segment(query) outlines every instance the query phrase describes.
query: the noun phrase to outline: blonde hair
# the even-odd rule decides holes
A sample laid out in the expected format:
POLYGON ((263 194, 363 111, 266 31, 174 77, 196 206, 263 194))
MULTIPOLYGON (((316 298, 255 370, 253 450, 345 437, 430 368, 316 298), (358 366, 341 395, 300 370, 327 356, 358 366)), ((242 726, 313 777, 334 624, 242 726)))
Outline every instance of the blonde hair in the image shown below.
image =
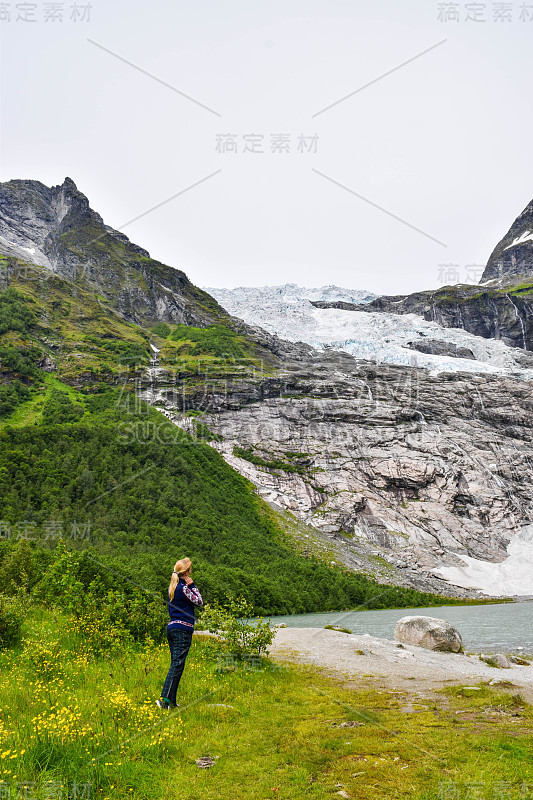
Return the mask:
POLYGON ((178 584, 180 577, 189 570, 192 564, 191 559, 187 557, 181 559, 176 562, 168 590, 170 599, 171 601, 174 597, 175 590, 178 584))

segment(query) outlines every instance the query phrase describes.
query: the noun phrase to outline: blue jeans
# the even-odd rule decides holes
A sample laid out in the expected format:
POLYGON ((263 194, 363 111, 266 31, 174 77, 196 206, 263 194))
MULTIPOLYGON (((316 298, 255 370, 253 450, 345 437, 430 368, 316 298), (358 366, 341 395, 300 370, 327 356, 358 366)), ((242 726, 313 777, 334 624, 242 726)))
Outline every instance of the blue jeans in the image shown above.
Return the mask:
POLYGON ((167 640, 169 645, 171 657, 171 664, 160 696, 168 701, 173 705, 176 705, 176 696, 179 683, 185 666, 185 662, 192 640, 193 631, 186 630, 177 626, 174 626, 167 629, 167 640))

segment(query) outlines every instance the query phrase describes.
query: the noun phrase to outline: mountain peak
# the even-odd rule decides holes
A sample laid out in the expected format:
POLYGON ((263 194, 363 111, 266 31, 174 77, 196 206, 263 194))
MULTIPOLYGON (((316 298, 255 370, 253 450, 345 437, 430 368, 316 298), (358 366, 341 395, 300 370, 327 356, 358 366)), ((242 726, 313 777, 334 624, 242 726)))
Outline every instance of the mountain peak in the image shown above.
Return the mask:
POLYGON ((64 181, 60 188, 66 190, 74 192, 78 192, 79 191, 75 183, 69 176, 65 177, 64 181))
POLYGON ((0 184, 0 254, 41 266, 97 294, 124 319, 145 324, 167 321, 204 326, 225 315, 216 302, 192 285, 183 272, 151 259, 149 253, 129 240, 126 235, 105 224, 101 216, 91 208, 88 198, 78 189, 74 181, 67 175, 62 184, 49 187, 36 180, 14 180, 0 184))
POLYGON ((505 280, 513 276, 533 276, 533 199, 518 216, 507 233, 496 246, 489 258, 485 270, 481 279, 481 283, 485 283, 490 280, 505 280))

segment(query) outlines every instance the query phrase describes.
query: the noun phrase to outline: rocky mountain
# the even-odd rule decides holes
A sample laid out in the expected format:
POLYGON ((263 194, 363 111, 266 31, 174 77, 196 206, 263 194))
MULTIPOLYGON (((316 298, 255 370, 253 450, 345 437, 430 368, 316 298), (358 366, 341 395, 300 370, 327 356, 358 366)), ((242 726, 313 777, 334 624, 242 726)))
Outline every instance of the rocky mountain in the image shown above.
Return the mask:
POLYGON ((488 375, 442 373, 433 377, 427 370, 358 362, 346 353, 330 351, 287 364, 273 375, 250 370, 210 381, 208 394, 201 385, 184 396, 179 376, 166 368, 158 368, 157 382, 146 382, 140 393, 180 426, 192 431, 200 418, 213 446, 278 510, 290 515, 304 544, 316 540, 331 553, 331 559, 378 576, 381 581, 411 585, 423 590, 458 593, 457 583, 493 593, 533 594, 533 578, 528 572, 512 585, 504 579, 508 544, 533 521, 532 493, 528 476, 531 468, 533 412, 529 382, 488 375), (463 556, 482 566, 501 568, 499 590, 484 582, 483 570, 459 578, 467 564, 463 556), (446 569, 455 568, 453 586, 445 583, 446 569))
POLYGON ((393 584, 464 596, 486 593, 533 595, 532 572, 513 567, 517 558, 526 563, 533 512, 529 476, 532 456, 531 345, 529 285, 456 288, 399 298, 373 298, 369 293, 330 287, 313 290, 290 285, 259 290, 213 290, 217 299, 195 287, 182 272, 160 264, 120 233, 107 227, 68 178, 62 186, 49 188, 35 181, 10 181, 0 191, 0 289, 16 290, 5 299, 6 332, 1 332, 0 381, 7 384, 6 402, 16 408, 6 425, 39 421, 43 398, 31 390, 30 358, 47 368, 47 393, 57 380, 91 395, 122 382, 175 423, 220 452, 226 462, 254 485, 293 544, 304 555, 314 554, 393 584), (16 392, 9 387, 15 378, 20 383, 16 392))
MULTIPOLYGON (((526 351, 533 351, 533 279, 527 279, 523 283, 515 285, 474 286, 468 285, 447 286, 440 289, 399 296, 382 296, 361 308, 353 305, 353 310, 397 314, 416 314, 425 320, 434 322, 445 328, 457 328, 484 338, 502 341, 505 345, 526 351)), ((527 356, 524 363, 529 363, 531 357, 527 356)), ((522 356, 517 357, 522 361, 522 356)))
POLYGON ((507 233, 497 245, 490 256, 480 283, 496 280, 502 282, 516 281, 517 278, 531 278, 533 274, 533 202, 532 200, 516 219, 507 233))
POLYGON ((97 295, 124 319, 146 325, 162 321, 203 326, 228 316, 210 296, 193 285, 183 272, 151 259, 147 251, 131 242, 124 234, 106 225, 99 214, 91 209, 87 197, 80 192, 68 176, 60 186, 48 187, 38 181, 28 180, 14 180, 0 184, 0 253, 43 267, 97 295))

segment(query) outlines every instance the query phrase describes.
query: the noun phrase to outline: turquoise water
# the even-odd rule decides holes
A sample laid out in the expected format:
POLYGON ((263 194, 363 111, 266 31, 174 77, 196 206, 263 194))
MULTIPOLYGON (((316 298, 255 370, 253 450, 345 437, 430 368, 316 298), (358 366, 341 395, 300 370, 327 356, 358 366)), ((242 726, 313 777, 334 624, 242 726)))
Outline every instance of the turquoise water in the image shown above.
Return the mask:
POLYGON ((395 623, 404 616, 421 615, 444 619, 459 630, 466 650, 493 652, 520 652, 519 647, 526 653, 533 654, 533 601, 524 602, 474 606, 451 606, 407 609, 333 612, 269 617, 272 625, 283 623, 290 627, 311 627, 322 628, 327 624, 338 625, 348 628, 355 634, 368 633, 373 636, 392 639, 395 623))

